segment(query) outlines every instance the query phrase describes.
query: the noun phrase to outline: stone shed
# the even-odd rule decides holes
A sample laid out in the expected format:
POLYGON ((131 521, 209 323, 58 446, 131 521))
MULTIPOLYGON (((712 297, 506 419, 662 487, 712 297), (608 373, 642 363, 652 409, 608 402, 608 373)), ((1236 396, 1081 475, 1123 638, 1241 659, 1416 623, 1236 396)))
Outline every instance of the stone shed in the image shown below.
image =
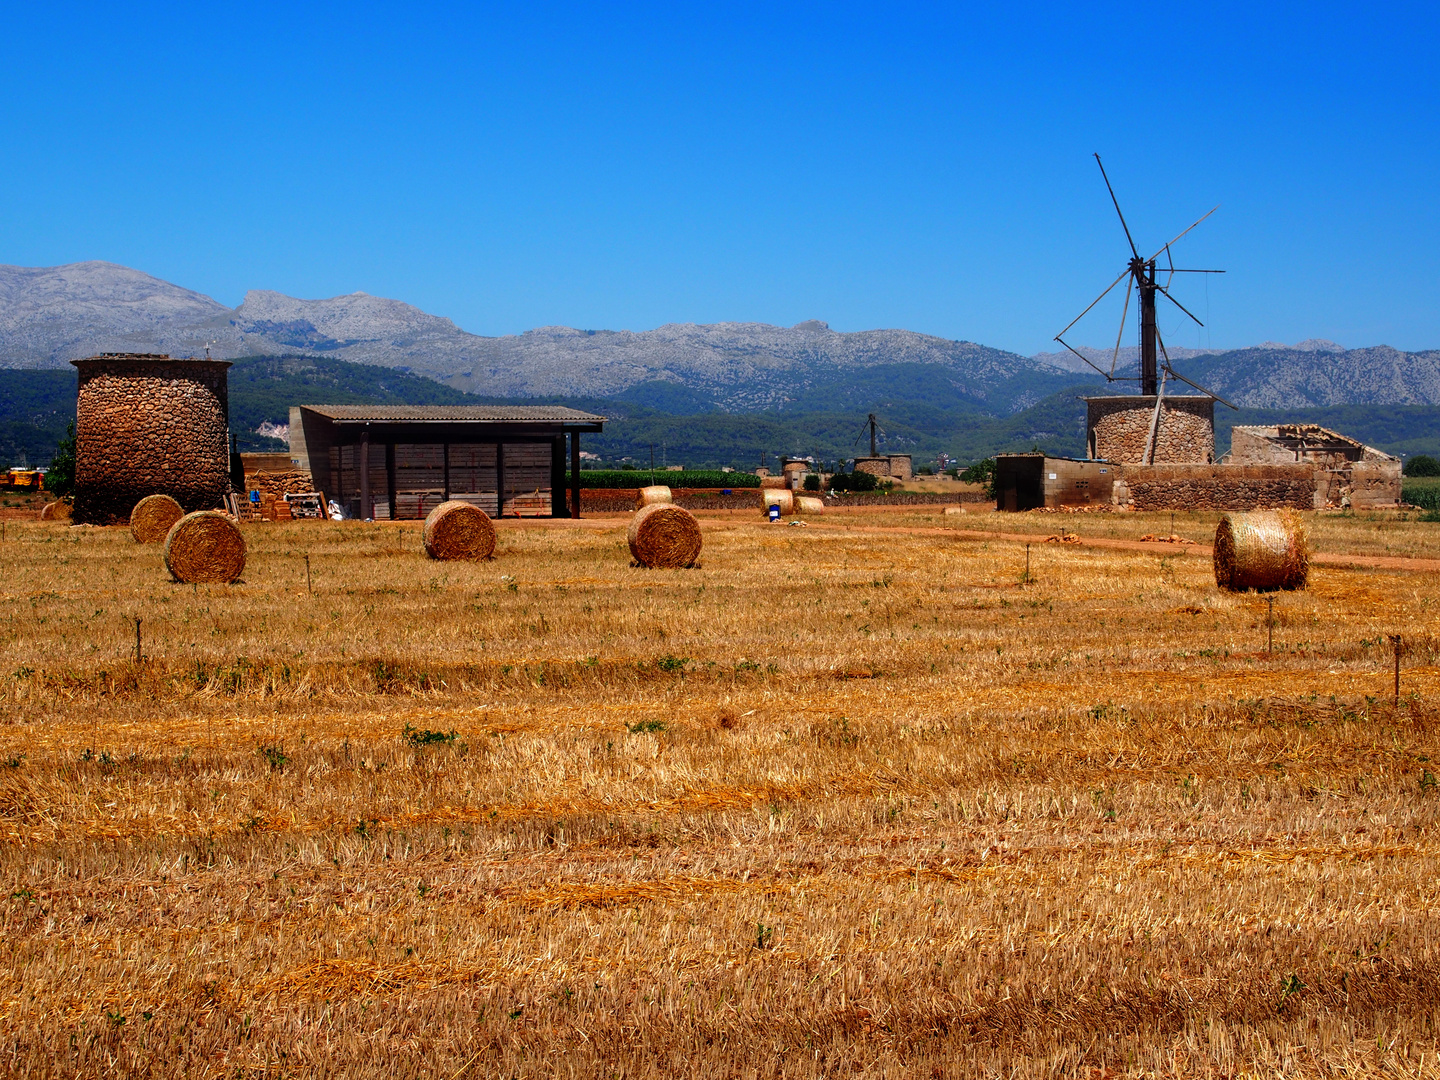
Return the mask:
POLYGON ((1089 456, 1129 465, 1191 463, 1209 463, 1215 460, 1214 399, 1203 395, 1148 396, 1144 395, 1117 395, 1087 398, 1087 444, 1089 456))
POLYGON ((78 371, 74 520, 81 523, 116 524, 125 522, 137 501, 156 492, 174 497, 187 512, 221 507, 231 490, 229 473, 227 361, 178 359, 162 354, 108 353, 72 362, 78 371))
POLYGON ((996 454, 995 483, 997 510, 1014 511, 1072 506, 1109 505, 1112 500, 1112 486, 1120 471, 1112 462, 1051 456, 1040 453, 996 454))

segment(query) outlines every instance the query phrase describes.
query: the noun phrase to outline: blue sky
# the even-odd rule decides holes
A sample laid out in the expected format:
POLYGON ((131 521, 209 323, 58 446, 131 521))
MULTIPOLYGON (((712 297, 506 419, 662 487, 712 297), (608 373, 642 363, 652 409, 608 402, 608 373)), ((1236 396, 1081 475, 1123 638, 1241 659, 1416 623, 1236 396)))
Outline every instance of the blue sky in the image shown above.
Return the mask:
MULTIPOLYGON (((1221 209, 1177 249, 1185 265, 1227 268, 1224 278, 1185 280, 1178 295, 1210 324, 1202 331, 1173 311, 1161 319, 1169 343, 1224 346, 1325 336, 1351 346, 1440 347, 1440 140, 1436 6, 1371 4, 874 6, 698 5, 29 5, 8 4, 0 43, 0 262, 37 266, 100 258, 126 264, 236 305, 251 287, 316 298, 360 290, 406 300, 480 334, 514 333, 545 324, 644 330, 667 322, 828 320, 837 330, 901 327, 1035 353, 1122 268, 1127 248, 1091 155, 1101 152, 1140 246, 1155 249, 1216 203, 1221 209)), ((1081 325, 1078 341, 1110 344, 1120 318, 1117 304, 1081 325)))

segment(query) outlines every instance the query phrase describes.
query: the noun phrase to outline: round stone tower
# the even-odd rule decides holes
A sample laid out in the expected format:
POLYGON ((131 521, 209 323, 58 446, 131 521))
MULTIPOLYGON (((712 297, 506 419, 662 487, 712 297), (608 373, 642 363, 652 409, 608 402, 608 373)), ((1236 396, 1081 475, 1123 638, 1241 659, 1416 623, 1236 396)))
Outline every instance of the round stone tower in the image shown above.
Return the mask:
POLYGON ((81 523, 112 524, 126 522, 134 505, 145 496, 158 493, 173 496, 187 512, 220 507, 230 490, 229 469, 227 361, 178 359, 159 354, 112 353, 72 362, 78 370, 74 520, 81 523))

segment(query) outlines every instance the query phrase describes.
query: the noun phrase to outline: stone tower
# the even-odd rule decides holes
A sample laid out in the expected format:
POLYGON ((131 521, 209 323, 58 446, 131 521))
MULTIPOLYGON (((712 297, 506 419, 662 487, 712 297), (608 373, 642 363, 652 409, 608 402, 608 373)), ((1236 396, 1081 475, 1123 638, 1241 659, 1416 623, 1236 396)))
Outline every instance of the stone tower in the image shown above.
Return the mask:
POLYGON ((159 354, 110 353, 72 362, 78 371, 75 522, 112 525, 126 521, 135 503, 147 495, 159 493, 173 496, 187 512, 220 507, 230 490, 229 469, 227 361, 178 359, 159 354))
POLYGON ((1087 456, 1125 464, 1201 464, 1214 462, 1214 399, 1199 395, 1189 396, 1167 395, 1159 399, 1150 395, 1118 395, 1087 398, 1087 456))

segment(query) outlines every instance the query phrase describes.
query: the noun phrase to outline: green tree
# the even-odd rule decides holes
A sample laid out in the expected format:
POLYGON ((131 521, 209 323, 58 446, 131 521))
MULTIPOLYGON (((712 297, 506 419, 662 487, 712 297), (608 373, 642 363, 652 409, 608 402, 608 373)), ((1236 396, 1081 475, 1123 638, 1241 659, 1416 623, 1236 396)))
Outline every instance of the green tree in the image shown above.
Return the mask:
POLYGON ((860 471, 848 473, 839 473, 834 476, 831 484, 832 490, 839 491, 866 492, 875 491, 879 486, 879 480, 871 473, 860 471))
POLYGON ((76 438, 75 425, 73 421, 68 424, 66 435, 60 440, 44 480, 45 488, 63 499, 73 496, 75 485, 76 457, 76 438))
POLYGON ((1407 460, 1403 468, 1403 474, 1408 477, 1431 477, 1440 476, 1440 461, 1429 455, 1419 454, 1411 457, 1407 460))
POLYGON ((958 478, 963 482, 976 483, 987 483, 993 479, 996 463, 994 458, 986 458, 969 466, 958 474, 958 478))

